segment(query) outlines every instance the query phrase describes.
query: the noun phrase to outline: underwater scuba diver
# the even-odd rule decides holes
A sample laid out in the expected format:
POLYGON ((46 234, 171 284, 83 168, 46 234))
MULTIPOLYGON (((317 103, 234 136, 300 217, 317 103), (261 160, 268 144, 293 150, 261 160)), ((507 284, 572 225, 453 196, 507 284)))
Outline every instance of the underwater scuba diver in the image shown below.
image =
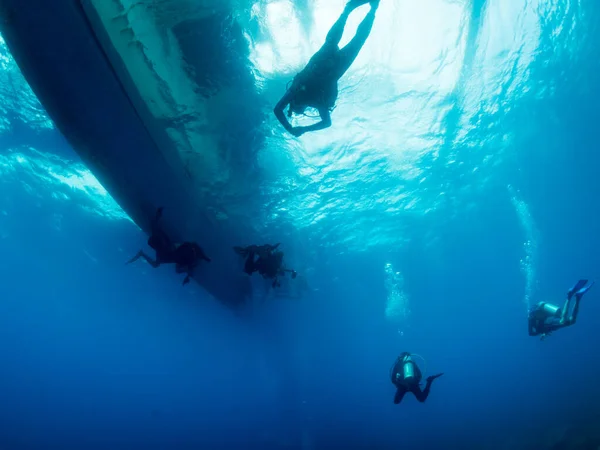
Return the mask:
POLYGON ((355 60, 370 34, 374 21, 376 11, 379 5, 379 0, 349 0, 339 18, 329 31, 324 45, 313 56, 304 69, 295 76, 288 90, 274 108, 275 116, 288 132, 297 137, 307 132, 321 130, 331 126, 331 118, 330 113, 333 109, 338 95, 338 81, 345 73, 355 60), (370 3, 371 9, 359 26, 355 35, 351 41, 341 49, 337 46, 342 38, 347 20, 352 11, 358 7, 370 3), (317 108, 321 121, 309 126, 301 126, 293 127, 288 120, 294 114, 303 114, 308 107, 317 108), (288 119, 285 115, 284 110, 289 104, 288 119))
POLYGON ((427 377, 425 389, 421 390, 420 384, 422 377, 421 371, 408 352, 404 352, 399 355, 390 371, 391 381, 397 389, 394 399, 394 404, 399 404, 407 392, 412 392, 419 402, 425 402, 430 392, 432 382, 444 374, 441 373, 427 377))
POLYGON ((274 245, 267 244, 260 246, 255 245, 251 245, 246 247, 234 247, 234 251, 239 255, 246 259, 244 271, 249 275, 250 275, 256 271, 258 271, 255 262, 257 255, 259 259, 266 258, 279 247, 280 243, 278 243, 274 245))
POLYGON ((253 245, 246 247, 234 247, 235 252, 246 259, 244 267, 244 272, 251 276, 256 271, 265 278, 273 279, 272 287, 280 287, 279 276, 285 275, 285 273, 290 273, 292 278, 296 278, 297 274, 296 271, 284 268, 283 261, 283 252, 277 250, 280 244, 278 243, 274 245, 266 244, 261 246, 253 245))
POLYGON ((185 242, 179 245, 174 244, 160 227, 159 224, 163 212, 163 208, 159 207, 153 220, 151 226, 151 234, 147 241, 149 246, 155 250, 157 258, 153 259, 141 250, 125 264, 130 264, 141 258, 145 259, 154 269, 163 264, 176 264, 176 273, 186 273, 187 275, 183 282, 184 285, 189 282, 194 270, 201 260, 208 262, 211 261, 200 246, 194 242, 185 242))
POLYGON ((194 271, 201 261, 210 262, 212 261, 206 255, 201 247, 196 242, 185 242, 180 244, 175 251, 174 257, 176 266, 176 273, 186 273, 187 275, 183 281, 183 285, 189 283, 194 271))
POLYGON ((572 325, 576 322, 579 310, 580 301, 583 295, 593 286, 595 282, 587 285, 588 280, 580 280, 568 291, 566 300, 562 308, 558 306, 545 302, 541 302, 534 307, 529 313, 528 322, 528 331, 530 336, 539 336, 543 339, 555 331, 572 325), (571 316, 569 312, 573 298, 574 297, 574 303, 571 316))

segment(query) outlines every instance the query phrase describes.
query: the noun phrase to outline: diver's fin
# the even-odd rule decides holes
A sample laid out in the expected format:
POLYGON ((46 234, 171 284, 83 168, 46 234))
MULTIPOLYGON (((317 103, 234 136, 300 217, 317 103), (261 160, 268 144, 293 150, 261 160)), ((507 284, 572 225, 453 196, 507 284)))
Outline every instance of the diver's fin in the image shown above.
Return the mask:
POLYGON ((567 296, 568 300, 570 300, 575 292, 581 291, 587 283, 588 281, 589 280, 581 279, 568 291, 568 295, 567 296))
POLYGON ((136 255, 125 263, 127 265, 132 263, 138 260, 142 255, 142 250, 140 250, 136 255))
MULTIPOLYGON (((596 283, 594 282, 591 283, 591 284, 580 289, 575 293, 576 298, 579 299, 596 283)), ((586 282, 587 284, 587 281, 586 282)))

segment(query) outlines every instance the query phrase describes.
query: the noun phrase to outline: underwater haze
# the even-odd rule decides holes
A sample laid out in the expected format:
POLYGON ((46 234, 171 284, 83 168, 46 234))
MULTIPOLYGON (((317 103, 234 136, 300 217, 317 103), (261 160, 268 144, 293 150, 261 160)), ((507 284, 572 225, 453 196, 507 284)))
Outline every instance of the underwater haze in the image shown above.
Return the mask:
MULTIPOLYGON (((239 120, 262 136, 252 143, 252 162, 233 161, 239 184, 251 187, 242 200, 226 192, 218 199, 263 236, 264 242, 280 242, 303 287, 301 296, 254 298, 252 315, 238 316, 192 283, 183 287, 171 268, 124 263, 146 244, 147 238, 96 179, 58 131, 22 75, 0 36, 0 449, 262 449, 266 450, 377 449, 595 450, 600 447, 600 367, 597 328, 600 316, 600 285, 583 298, 577 323, 542 340, 527 335, 527 310, 540 301, 563 303, 568 289, 579 279, 600 280, 600 187, 598 146, 600 49, 600 2, 587 0, 381 0, 372 33, 352 67, 340 81, 340 93, 331 128, 295 138, 286 133, 271 112, 292 76, 302 69, 344 7, 344 0, 229 0, 223 23, 237 22, 244 30, 245 66, 251 66, 256 90, 241 98, 239 120), (397 406, 388 370, 402 351, 416 352, 425 376, 443 372, 423 405, 410 394, 397 406), (262 115, 244 114, 260 106, 262 115)), ((343 41, 348 41, 368 8, 352 15, 343 41)), ((229 78, 232 65, 213 66, 229 78)))

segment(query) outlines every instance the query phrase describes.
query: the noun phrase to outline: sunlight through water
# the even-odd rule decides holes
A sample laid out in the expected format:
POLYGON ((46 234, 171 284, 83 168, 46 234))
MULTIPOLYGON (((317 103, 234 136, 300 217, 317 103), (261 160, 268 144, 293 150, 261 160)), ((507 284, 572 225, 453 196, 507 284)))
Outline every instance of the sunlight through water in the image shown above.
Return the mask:
MULTIPOLYGON (((265 229, 283 215, 291 219, 298 228, 308 228, 329 239, 362 250, 369 245, 399 244, 404 239, 398 231, 398 219, 408 215, 425 216, 482 188, 495 176, 516 138, 503 127, 503 120, 529 91, 530 66, 535 60, 542 32, 540 14, 547 14, 554 6, 547 0, 506 2, 491 0, 484 2, 431 0, 419 1, 381 1, 372 32, 357 59, 341 80, 337 106, 332 115, 333 126, 324 131, 307 134, 298 139, 291 137, 271 118, 275 134, 265 152, 278 158, 283 149, 287 150, 289 163, 276 169, 284 175, 273 175, 265 229), (364 241, 358 231, 372 227, 375 238, 364 241), (322 222, 340 224, 324 233, 322 222), (448 180, 465 179, 459 192, 456 184, 448 180)), ((271 92, 273 104, 285 92, 285 86, 321 46, 329 29, 343 10, 344 0, 313 1, 309 12, 297 9, 292 1, 280 0, 254 4, 253 13, 262 18, 260 36, 253 36, 251 60, 267 83, 281 86, 276 96, 271 92)), ((370 6, 366 5, 354 10, 348 22, 341 45, 349 41, 370 6)))
MULTIPOLYGON (((340 252, 403 245, 409 241, 406 220, 421 220, 439 226, 490 185, 502 175, 517 151, 515 128, 510 126, 510 116, 523 102, 545 91, 533 74, 544 36, 551 35, 555 43, 565 34, 572 33, 569 18, 578 15, 579 1, 565 4, 556 0, 421 0, 381 0, 372 32, 353 65, 339 82, 339 95, 330 128, 295 138, 286 133, 271 112, 291 80, 321 46, 329 30, 344 8, 345 0, 270 0, 191 3, 156 0, 144 4, 122 0, 120 16, 108 21, 115 35, 132 34, 133 43, 126 40, 118 44, 133 55, 135 47, 144 49, 136 58, 146 58, 146 67, 132 57, 127 60, 141 80, 142 94, 168 135, 192 156, 185 162, 192 178, 199 181, 197 187, 216 199, 222 216, 252 215, 251 227, 266 238, 278 237, 283 228, 289 235, 299 231, 324 246, 337 246, 340 252), (240 26, 248 48, 232 55, 246 59, 257 90, 247 99, 231 88, 205 102, 189 72, 176 28, 191 18, 204 18, 224 12, 240 26), (236 160, 224 145, 232 139, 231 127, 257 112, 249 106, 260 98, 265 115, 254 122, 264 136, 249 144, 246 134, 231 146, 244 156, 236 160), (221 180, 223 185, 200 184, 211 176, 221 180), (226 122, 224 128, 215 127, 214 117, 226 122), (546 17, 552 17, 553 27, 548 28, 546 17), (150 68, 157 78, 150 84, 150 68), (161 97, 168 91, 168 102, 161 97)), ((34 96, 4 95, 16 101, 5 107, 43 128, 53 128, 34 96)), ((0 40, 3 87, 17 93, 27 84, 14 75, 14 63, 0 40)), ((341 45, 348 43, 371 6, 361 5, 349 18, 341 45)), ((81 174, 54 180, 63 183, 84 178, 81 174)), ((567 44, 556 44, 556 52, 563 51, 567 44)), ((3 115, 6 130, 12 126, 3 115)), ((204 49, 198 42, 198 54, 204 49)))

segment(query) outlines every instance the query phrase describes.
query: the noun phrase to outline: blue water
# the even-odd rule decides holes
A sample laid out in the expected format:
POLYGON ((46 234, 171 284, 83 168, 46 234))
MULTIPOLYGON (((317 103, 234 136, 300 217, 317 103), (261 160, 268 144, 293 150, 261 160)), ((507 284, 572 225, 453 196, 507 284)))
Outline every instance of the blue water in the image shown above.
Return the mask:
MULTIPOLYGON (((293 140, 268 113, 260 127, 269 130, 259 152, 265 180, 253 180, 264 188, 244 214, 255 219, 266 241, 281 241, 309 286, 302 298, 265 302, 251 318, 239 318, 191 285, 184 288, 171 270, 123 264, 147 239, 112 199, 60 135, 25 82, 5 45, 0 46, 0 283, 0 449, 86 448, 91 449, 229 449, 324 449, 329 448, 596 449, 600 444, 600 366, 595 333, 600 313, 600 290, 593 290, 583 299, 578 323, 542 341, 527 336, 526 309, 539 300, 561 303, 568 288, 579 278, 599 279, 600 227, 597 139, 600 57, 600 8, 593 1, 469 1, 383 2, 370 40, 340 87, 341 93, 331 129, 293 140), (409 395, 397 406, 387 371, 399 353, 408 349, 425 357, 428 374, 443 372, 424 405, 409 395)), ((262 4, 254 11, 260 25, 250 29, 251 60, 262 83, 284 80, 262 98, 267 105, 277 100, 287 80, 319 46, 323 35, 344 2, 299 2, 291 13, 285 1, 262 4), (300 52, 268 15, 269 6, 276 18, 295 13, 301 26, 314 32, 300 52), (271 66, 260 59, 266 44, 282 43, 271 66)))

